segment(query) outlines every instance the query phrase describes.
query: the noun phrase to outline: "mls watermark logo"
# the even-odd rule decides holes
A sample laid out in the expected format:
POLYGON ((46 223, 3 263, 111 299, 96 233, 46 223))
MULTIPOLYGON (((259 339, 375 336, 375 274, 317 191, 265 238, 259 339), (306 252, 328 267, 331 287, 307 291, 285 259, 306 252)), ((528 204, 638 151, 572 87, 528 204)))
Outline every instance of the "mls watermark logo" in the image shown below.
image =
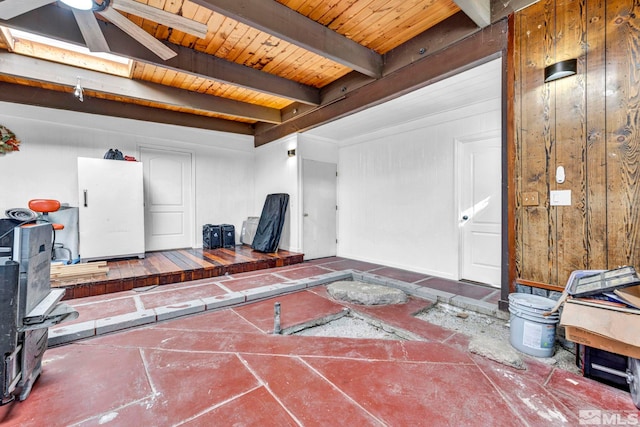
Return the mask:
POLYGON ((579 410, 579 425, 596 425, 601 426, 605 425, 612 426, 629 426, 640 425, 640 413, 633 411, 614 411, 592 410, 579 410))

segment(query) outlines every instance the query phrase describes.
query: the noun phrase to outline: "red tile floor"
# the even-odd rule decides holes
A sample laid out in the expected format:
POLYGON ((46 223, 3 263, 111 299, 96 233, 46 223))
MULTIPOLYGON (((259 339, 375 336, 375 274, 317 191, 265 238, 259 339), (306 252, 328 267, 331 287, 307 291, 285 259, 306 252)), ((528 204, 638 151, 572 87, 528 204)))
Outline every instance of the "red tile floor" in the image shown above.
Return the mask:
MULTIPOLYGON (((578 425, 594 414, 601 420, 626 423, 639 417, 628 393, 576 375, 525 356, 527 370, 516 370, 467 352, 468 337, 414 318, 412 314, 431 305, 429 301, 413 298, 403 305, 362 308, 334 301, 328 296, 325 285, 254 303, 179 318, 80 341, 46 350, 42 373, 27 400, 0 407, 1 426, 335 426, 441 426, 535 426, 578 425), (281 302, 283 328, 342 311, 345 305, 422 336, 425 341, 402 341, 272 335, 274 301, 281 302)), ((353 268, 395 278, 428 283, 427 276, 340 258, 330 258, 300 265, 211 280, 233 290, 273 283, 275 277, 297 279, 337 270, 353 268)), ((92 301, 110 313, 124 310, 116 301, 131 303, 131 299, 116 294, 69 302, 86 307, 80 314, 90 317, 92 301)), ((493 299, 495 290, 468 284, 470 298, 493 299)), ((176 301, 186 297, 175 284, 162 290, 176 289, 176 301)), ((143 304, 158 304, 151 293, 143 304)), ((457 293, 468 292, 454 281, 457 293)), ((202 292, 201 286, 194 286, 194 292, 202 292)), ((438 278, 438 290, 444 283, 438 278)))

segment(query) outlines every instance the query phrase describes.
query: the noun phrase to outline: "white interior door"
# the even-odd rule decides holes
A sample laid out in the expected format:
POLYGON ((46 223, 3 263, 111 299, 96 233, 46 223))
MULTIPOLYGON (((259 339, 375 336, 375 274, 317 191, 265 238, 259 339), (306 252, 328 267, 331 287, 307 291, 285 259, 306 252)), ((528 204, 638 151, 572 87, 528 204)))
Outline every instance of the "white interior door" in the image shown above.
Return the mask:
POLYGON ((192 186, 192 153, 148 148, 140 148, 141 160, 144 166, 145 202, 145 244, 148 251, 159 250, 166 250, 189 247, 193 247, 193 209, 192 186))
POLYGON ((499 135, 458 140, 460 157, 458 163, 460 208, 461 264, 460 278, 488 284, 500 287, 501 269, 501 142, 499 135))
POLYGON ((304 258, 308 260, 336 255, 337 246, 336 241, 336 223, 337 183, 336 179, 337 165, 335 164, 309 160, 303 160, 303 242, 304 258))

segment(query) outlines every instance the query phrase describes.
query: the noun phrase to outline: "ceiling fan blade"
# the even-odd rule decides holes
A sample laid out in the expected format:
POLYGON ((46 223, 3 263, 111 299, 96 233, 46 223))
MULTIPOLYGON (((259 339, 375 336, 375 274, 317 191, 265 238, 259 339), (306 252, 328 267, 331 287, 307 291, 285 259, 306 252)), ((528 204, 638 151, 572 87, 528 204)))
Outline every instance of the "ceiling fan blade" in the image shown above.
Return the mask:
POLYGON ((177 55, 177 53, 170 49, 157 39, 135 24, 111 7, 109 7, 104 10, 97 13, 115 25, 130 36, 164 60, 167 60, 177 55))
POLYGON ((110 50, 106 40, 92 11, 90 10, 82 10, 72 9, 76 21, 88 48, 92 52, 109 52, 110 50))
POLYGON ((163 10, 149 5, 137 2, 133 0, 114 0, 110 5, 115 9, 141 17, 166 26, 200 38, 205 38, 208 31, 207 25, 163 10))
POLYGON ((0 3, 0 19, 7 20, 11 19, 15 17, 54 2, 56 0, 5 0, 0 3))

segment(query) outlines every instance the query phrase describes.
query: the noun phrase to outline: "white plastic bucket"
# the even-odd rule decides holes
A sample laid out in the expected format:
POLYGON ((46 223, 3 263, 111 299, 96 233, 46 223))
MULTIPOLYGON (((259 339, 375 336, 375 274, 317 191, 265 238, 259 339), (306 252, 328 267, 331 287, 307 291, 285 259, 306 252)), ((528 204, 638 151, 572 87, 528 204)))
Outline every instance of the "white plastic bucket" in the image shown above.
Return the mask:
POLYGON ((559 316, 557 312, 549 316, 543 316, 542 313, 549 311, 555 306, 556 301, 536 295, 520 293, 509 294, 510 328, 510 344, 523 353, 538 357, 551 357, 555 350, 555 342, 556 326, 559 320, 559 316))

